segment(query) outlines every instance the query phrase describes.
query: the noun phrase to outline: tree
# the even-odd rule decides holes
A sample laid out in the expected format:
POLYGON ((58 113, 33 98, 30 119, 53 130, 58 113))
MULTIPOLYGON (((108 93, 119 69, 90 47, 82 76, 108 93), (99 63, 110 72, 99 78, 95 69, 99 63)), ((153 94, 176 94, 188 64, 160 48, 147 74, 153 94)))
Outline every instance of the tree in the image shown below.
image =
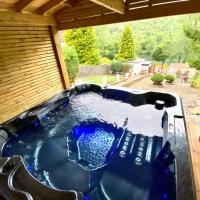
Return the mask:
POLYGON ((65 46, 63 50, 65 62, 67 69, 69 77, 70 82, 74 82, 75 78, 76 78, 77 74, 79 71, 79 63, 78 56, 74 47, 66 46, 65 46))
POLYGON ((153 60, 164 63, 166 61, 167 57, 167 55, 165 53, 165 47, 163 46, 157 46, 152 53, 152 56, 153 60))
POLYGON ((117 57, 119 60, 123 60, 127 61, 130 60, 134 60, 136 57, 136 47, 133 35, 133 32, 131 26, 127 25, 124 30, 122 34, 121 39, 119 46, 119 51, 117 57))
POLYGON ((158 45, 159 46, 165 46, 165 54, 167 57, 166 61, 171 62, 184 62, 187 56, 187 54, 185 46, 185 38, 183 34, 182 27, 182 21, 186 20, 185 19, 185 16, 176 16, 172 17, 168 17, 157 19, 152 19, 137 21, 133 23, 133 27, 135 35, 136 40, 138 43, 138 55, 139 57, 143 57, 148 59, 152 59, 152 53, 158 45))
POLYGON ((189 51, 188 52, 188 56, 187 60, 191 66, 196 68, 199 69, 200 69, 200 15, 191 15, 193 16, 188 16, 187 19, 186 23, 184 24, 183 29, 185 35, 188 40, 188 47, 189 51))
POLYGON ((182 17, 178 18, 175 28, 176 28, 176 30, 170 33, 166 39, 165 42, 165 53, 167 56, 167 62, 169 63, 173 62, 177 63, 181 62, 185 62, 187 58, 187 44, 186 39, 184 35, 182 27, 182 23, 185 21, 185 17, 182 17))
POLYGON ((79 61, 80 63, 85 64, 99 64, 100 59, 99 55, 99 51, 97 42, 96 33, 94 29, 95 28, 89 27, 86 28, 74 29, 66 31, 65 34, 65 40, 66 44, 70 46, 74 46, 78 55, 79 61))
POLYGON ((168 39, 168 43, 166 47, 165 48, 165 53, 167 56, 168 62, 174 62, 178 63, 181 62, 185 62, 187 57, 187 49, 186 40, 182 30, 180 29, 179 29, 176 31, 171 35, 170 34, 170 39, 168 39))
MULTIPOLYGON (((134 32, 136 55, 140 57, 148 59, 152 59, 152 53, 157 46, 165 46, 165 54, 167 57, 166 62, 185 62, 188 54, 187 50, 191 51, 186 42, 185 43, 186 38, 183 33, 182 23, 186 20, 186 16, 176 16, 172 17, 168 17, 157 19, 152 19, 137 21, 129 24, 134 32)), ((116 51, 119 55, 119 40, 121 33, 125 29, 123 24, 107 25, 96 27, 100 50, 101 57, 106 57, 110 59, 117 58, 116 51)))
POLYGON ((116 39, 115 35, 114 37, 110 29, 110 26, 104 25, 106 26, 102 26, 96 27, 97 37, 99 42, 99 46, 100 52, 101 57, 105 57, 110 59, 111 60, 115 57, 116 51, 116 49, 118 37, 116 39))
POLYGON ((140 43, 138 51, 138 54, 142 57, 151 57, 152 51, 153 51, 156 44, 155 39, 154 37, 148 37, 148 40, 145 36, 145 38, 139 39, 140 43))

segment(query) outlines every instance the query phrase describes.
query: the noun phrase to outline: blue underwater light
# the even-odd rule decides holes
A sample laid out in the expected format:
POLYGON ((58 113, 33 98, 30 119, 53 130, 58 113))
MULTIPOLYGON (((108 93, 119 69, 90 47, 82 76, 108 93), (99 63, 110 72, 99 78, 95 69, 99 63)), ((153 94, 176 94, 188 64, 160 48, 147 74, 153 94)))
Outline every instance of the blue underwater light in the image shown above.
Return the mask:
POLYGON ((168 200, 168 196, 167 193, 163 193, 162 195, 162 199, 164 200, 168 200))
POLYGON ((32 165, 27 165, 26 167, 29 172, 33 172, 33 168, 32 165))

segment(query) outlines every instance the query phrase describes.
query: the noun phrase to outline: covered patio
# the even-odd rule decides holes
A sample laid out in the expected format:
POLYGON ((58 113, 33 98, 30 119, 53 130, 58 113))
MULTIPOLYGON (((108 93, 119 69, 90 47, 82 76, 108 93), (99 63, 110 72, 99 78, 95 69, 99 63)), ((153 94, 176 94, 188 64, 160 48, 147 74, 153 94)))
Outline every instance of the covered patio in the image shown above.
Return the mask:
MULTIPOLYGON (((29 109, 40 104, 67 89, 70 88, 70 84, 58 35, 58 31, 62 30, 107 24, 160 17, 185 14, 196 13, 200 13, 200 4, 199 0, 108 0, 38 0, 1 0, 0 3, 0 114, 0 124, 12 119, 29 109)), ((185 184, 183 187, 187 187, 185 184)))

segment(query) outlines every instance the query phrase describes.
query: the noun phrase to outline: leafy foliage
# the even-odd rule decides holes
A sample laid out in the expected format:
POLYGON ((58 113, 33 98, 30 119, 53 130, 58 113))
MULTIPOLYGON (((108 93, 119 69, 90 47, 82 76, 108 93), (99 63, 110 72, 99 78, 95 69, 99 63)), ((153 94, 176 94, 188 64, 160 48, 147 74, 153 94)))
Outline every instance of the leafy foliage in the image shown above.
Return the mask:
POLYGON ((136 50, 135 43, 133 35, 132 27, 130 25, 126 25, 124 30, 122 34, 121 39, 119 46, 119 51, 117 57, 118 59, 126 61, 130 60, 134 60, 136 57, 136 50))
POLYGON ((84 28, 68 30, 65 33, 65 40, 66 44, 70 46, 74 46, 78 55, 79 61, 82 64, 99 64, 100 60, 98 45, 96 35, 95 29, 92 27, 87 27, 89 28, 84 28))
POLYGON ((164 79, 164 76, 163 75, 159 73, 155 73, 151 78, 152 81, 157 84, 161 84, 164 79))
POLYGON ((191 84, 193 87, 200 88, 200 73, 198 72, 192 77, 191 82, 191 84))
POLYGON ((144 20, 129 23, 129 25, 124 28, 124 24, 115 24, 99 26, 94 28, 83 28, 66 31, 65 36, 66 43, 75 47, 77 51, 80 63, 87 64, 97 64, 100 62, 100 58, 107 58, 111 60, 115 58, 119 60, 133 60, 136 56, 153 60, 164 63, 181 62, 189 62, 191 66, 195 67, 199 69, 200 63, 200 17, 199 13, 194 15, 186 16, 178 16, 144 20), (133 35, 133 31, 134 29, 134 37, 133 35))
POLYGON ((75 48, 67 46, 65 47, 64 47, 63 51, 64 55, 65 63, 66 64, 69 77, 70 82, 74 82, 75 79, 79 71, 79 63, 78 56, 76 52, 75 48))
POLYGON ((113 60, 111 63, 111 70, 114 72, 121 72, 122 71, 123 63, 122 61, 117 60, 113 60))
POLYGON ((166 75, 165 78, 166 81, 171 83, 174 82, 175 78, 175 76, 173 75, 166 75))
POLYGON ((98 40, 100 53, 101 57, 106 57, 111 60, 113 60, 118 49, 117 44, 118 46, 118 37, 119 31, 113 32, 111 26, 107 25, 104 26, 100 26, 96 27, 97 36, 98 40))
POLYGON ((111 60, 110 59, 106 57, 102 57, 100 60, 100 63, 103 64, 110 64, 111 62, 111 60))
POLYGON ((152 53, 152 58, 156 61, 158 61, 164 63, 166 60, 167 59, 167 55, 165 54, 165 50, 164 46, 157 46, 152 53))
POLYGON ((188 39, 188 46, 190 50, 189 52, 188 50, 188 56, 187 60, 193 68, 194 67, 200 70, 200 15, 193 15, 187 17, 187 20, 183 27, 184 33, 185 35, 188 39))
MULTIPOLYGON (((182 29, 182 25, 185 20, 186 16, 178 16, 174 17, 168 17, 156 19, 152 19, 137 21, 128 24, 134 32, 135 53, 140 57, 146 58, 152 60, 152 53, 156 48, 158 46, 164 46, 164 52, 167 57, 166 61, 167 63, 176 62, 184 62, 186 61, 189 50, 186 42, 186 38, 184 34, 182 29)), ((100 26, 96 28, 98 38, 100 46, 100 53, 102 57, 107 57, 110 59, 116 58, 116 52, 119 52, 119 46, 120 48, 119 42, 120 36, 124 29, 124 24, 115 24, 113 25, 108 25, 100 26)))

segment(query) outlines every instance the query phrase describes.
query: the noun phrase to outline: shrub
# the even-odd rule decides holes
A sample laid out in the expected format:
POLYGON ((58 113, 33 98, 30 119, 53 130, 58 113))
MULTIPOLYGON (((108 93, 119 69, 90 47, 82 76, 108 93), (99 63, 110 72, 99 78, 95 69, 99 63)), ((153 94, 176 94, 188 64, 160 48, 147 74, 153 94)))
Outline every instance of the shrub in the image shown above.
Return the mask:
POLYGON ((113 60, 111 63, 111 68, 112 72, 121 72, 122 70, 123 65, 122 61, 117 60, 113 60))
POLYGON ((111 60, 110 59, 106 57, 102 57, 100 60, 100 63, 103 64, 110 64, 111 62, 111 60))
POLYGON ((74 82, 75 79, 79 71, 79 61, 78 56, 76 52, 75 48, 69 46, 65 46, 63 50, 65 62, 67 69, 69 77, 70 82, 74 82))
POLYGON ((175 76, 173 75, 166 75, 165 78, 166 81, 170 83, 174 82, 175 78, 175 76))
POLYGON ((124 63, 122 67, 122 72, 124 73, 128 73, 130 71, 131 67, 131 65, 127 63, 124 63))
POLYGON ((191 79, 191 85, 196 88, 200 88, 200 74, 198 71, 191 79))
POLYGON ((163 75, 159 73, 155 73, 151 78, 152 81, 156 84, 161 84, 164 79, 164 76, 163 75))

